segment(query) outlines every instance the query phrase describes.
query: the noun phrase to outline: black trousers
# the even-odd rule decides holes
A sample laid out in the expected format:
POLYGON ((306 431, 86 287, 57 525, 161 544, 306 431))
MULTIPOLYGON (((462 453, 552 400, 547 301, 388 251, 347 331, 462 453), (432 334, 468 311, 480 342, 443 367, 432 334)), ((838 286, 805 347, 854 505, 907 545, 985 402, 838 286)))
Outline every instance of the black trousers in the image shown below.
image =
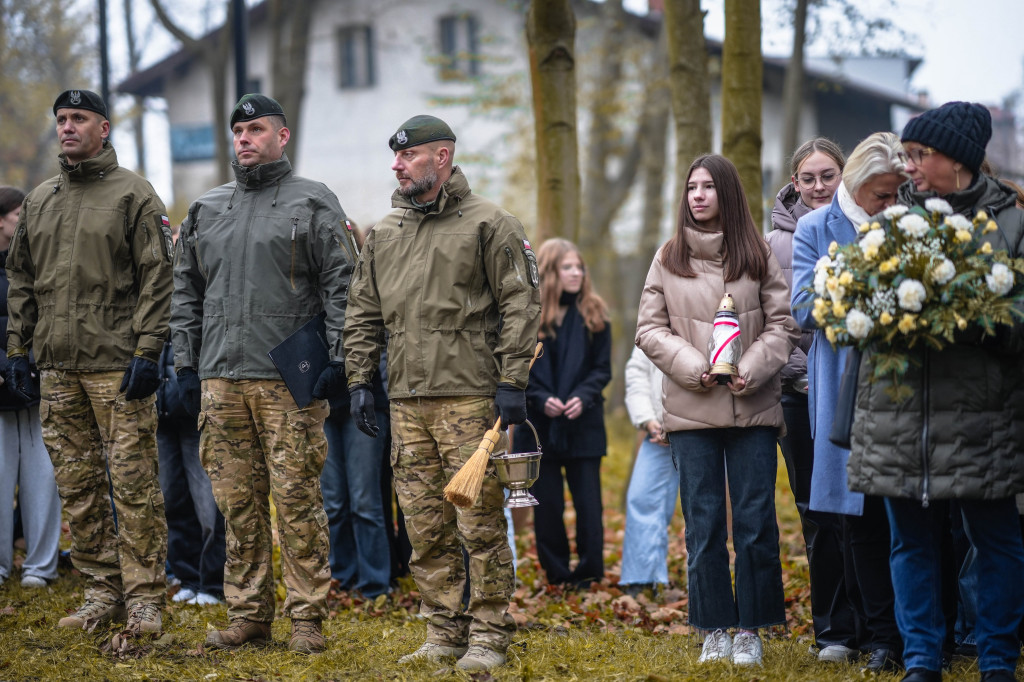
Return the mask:
POLYGON ((559 458, 557 454, 545 452, 541 460, 539 477, 531 489, 539 504, 534 507, 534 526, 539 560, 550 584, 567 584, 584 587, 604 577, 603 551, 603 530, 600 476, 601 458, 559 458), (570 571, 570 549, 564 522, 565 501, 563 488, 567 482, 576 514, 576 542, 579 561, 575 569, 570 571))
POLYGON ((805 395, 784 393, 781 400, 788 434, 779 440, 800 520, 808 558, 812 618, 815 641, 819 648, 837 644, 856 649, 856 613, 848 597, 845 578, 842 518, 839 514, 809 510, 809 504, 814 454, 809 422, 808 401, 805 395))
POLYGON ((858 615, 858 643, 860 649, 868 651, 885 648, 902 653, 902 642, 896 622, 894 609, 895 603, 889 560, 891 545, 889 522, 882 497, 864 496, 864 513, 860 516, 842 515, 845 558, 847 594, 858 615))

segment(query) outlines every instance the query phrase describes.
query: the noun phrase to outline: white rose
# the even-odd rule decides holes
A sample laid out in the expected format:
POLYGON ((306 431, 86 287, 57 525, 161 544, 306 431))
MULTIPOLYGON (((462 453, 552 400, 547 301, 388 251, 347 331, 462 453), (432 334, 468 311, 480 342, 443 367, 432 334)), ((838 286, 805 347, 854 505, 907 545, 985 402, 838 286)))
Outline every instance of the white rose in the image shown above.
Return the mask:
POLYGON ((950 204, 941 198, 928 198, 924 204, 925 210, 932 213, 936 212, 948 215, 952 213, 952 208, 950 204))
POLYGON ((820 297, 824 298, 827 294, 826 283, 829 277, 828 271, 824 269, 820 270, 816 270, 813 281, 813 287, 816 294, 820 297))
POLYGON ((883 210, 883 216, 888 219, 894 219, 899 218, 906 214, 909 210, 906 206, 895 204, 883 210))
POLYGON ((989 289, 998 296, 1004 296, 1008 294, 1014 285, 1014 274, 1007 266, 1001 263, 995 263, 990 274, 986 275, 986 282, 989 289))
POLYGON ((902 309, 913 312, 919 312, 926 297, 926 290, 922 283, 916 280, 910 279, 905 279, 899 286, 896 292, 899 305, 902 309))
POLYGON ((884 244, 886 237, 884 230, 880 229, 871 229, 860 239, 858 243, 862 251, 869 246, 879 248, 884 244))
POLYGON ((831 258, 827 255, 822 255, 817 261, 814 267, 814 271, 817 272, 824 269, 832 266, 832 262, 831 258))
POLYGON ((920 238, 927 234, 930 227, 929 222, 919 215, 915 214, 907 214, 900 219, 897 226, 906 234, 915 238, 920 238))
POLYGON ((969 232, 973 231, 973 223, 964 216, 959 214, 950 215, 945 218, 945 223, 956 230, 965 230, 969 232))
POLYGON ((873 328, 874 324, 873 320, 866 314, 853 307, 847 314, 845 320, 847 330, 853 338, 861 339, 866 338, 873 328))
POLYGON ((956 269, 954 264, 948 258, 943 258, 941 262, 933 268, 931 273, 933 281, 937 284, 943 285, 950 281, 956 274, 956 269))

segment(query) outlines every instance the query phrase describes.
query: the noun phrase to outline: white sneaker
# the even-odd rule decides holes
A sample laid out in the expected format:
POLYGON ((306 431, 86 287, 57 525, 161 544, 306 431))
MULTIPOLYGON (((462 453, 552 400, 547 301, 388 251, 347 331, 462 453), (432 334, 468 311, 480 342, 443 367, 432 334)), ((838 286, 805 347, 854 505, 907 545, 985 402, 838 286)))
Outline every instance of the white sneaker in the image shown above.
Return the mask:
POLYGON ((762 643, 758 635, 754 633, 742 632, 737 634, 733 640, 732 647, 732 659, 734 664, 739 665, 762 665, 763 651, 762 643))
POLYGON ((856 659, 859 655, 858 650, 850 648, 840 644, 832 644, 824 647, 817 653, 817 657, 820 662, 835 663, 847 663, 856 659))
POLYGON ((729 659, 731 655, 733 647, 729 634, 720 629, 708 634, 705 638, 700 656, 697 662, 702 663, 714 661, 722 659, 729 659))
POLYGON ((205 592, 200 591, 192 598, 187 601, 187 604, 204 606, 221 604, 222 600, 215 596, 205 592))
POLYGON ((196 597, 196 592, 191 589, 186 587, 183 587, 176 592, 172 598, 172 602, 188 602, 196 597))
POLYGON ((33 588, 45 588, 49 583, 43 578, 31 575, 24 575, 21 580, 22 587, 33 588))

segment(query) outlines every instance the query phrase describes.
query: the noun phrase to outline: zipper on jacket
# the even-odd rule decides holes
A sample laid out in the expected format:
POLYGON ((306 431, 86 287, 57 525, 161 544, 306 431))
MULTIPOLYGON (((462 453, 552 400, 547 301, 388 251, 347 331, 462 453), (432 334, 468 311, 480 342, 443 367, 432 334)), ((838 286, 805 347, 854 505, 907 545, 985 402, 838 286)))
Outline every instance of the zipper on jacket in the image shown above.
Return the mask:
POLYGON ((922 372, 923 379, 922 386, 922 420, 921 443, 922 485, 921 500, 923 508, 927 508, 929 504, 929 497, 930 479, 928 450, 929 430, 929 406, 930 402, 929 361, 929 351, 925 349, 922 372))
POLYGON ((296 239, 298 218, 293 216, 292 220, 291 243, 291 254, 290 277, 291 288, 295 290, 294 271, 296 244, 296 239))

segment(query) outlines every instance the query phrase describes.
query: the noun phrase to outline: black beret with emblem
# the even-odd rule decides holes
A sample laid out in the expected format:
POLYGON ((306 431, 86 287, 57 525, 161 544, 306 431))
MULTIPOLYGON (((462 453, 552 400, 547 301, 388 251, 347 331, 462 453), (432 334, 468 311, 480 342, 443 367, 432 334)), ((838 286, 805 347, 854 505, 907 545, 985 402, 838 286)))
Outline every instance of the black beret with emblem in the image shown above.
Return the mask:
POLYGON ((53 112, 56 117, 57 110, 63 108, 68 108, 92 111, 101 115, 104 119, 108 118, 107 108, 105 103, 101 96, 94 92, 87 90, 72 89, 62 92, 56 99, 53 106, 53 112))
POLYGON ((447 140, 456 141, 456 137, 449 126, 441 119, 428 115, 417 115, 405 122, 389 140, 389 145, 393 152, 440 140, 447 140))
POLYGON ((236 122, 243 121, 248 121, 267 116, 280 116, 286 120, 284 112, 280 104, 272 98, 258 93, 251 93, 242 96, 231 112, 229 126, 233 127, 236 122))

